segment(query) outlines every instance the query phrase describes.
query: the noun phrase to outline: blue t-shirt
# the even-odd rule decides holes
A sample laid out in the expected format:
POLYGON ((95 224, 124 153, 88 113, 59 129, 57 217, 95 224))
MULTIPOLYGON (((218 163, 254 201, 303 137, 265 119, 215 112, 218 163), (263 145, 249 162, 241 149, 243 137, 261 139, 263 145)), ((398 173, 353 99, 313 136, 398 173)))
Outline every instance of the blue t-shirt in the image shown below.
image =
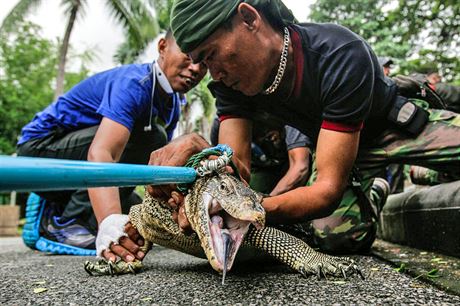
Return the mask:
POLYGON ((82 129, 100 124, 103 117, 108 118, 126 127, 131 133, 136 122, 145 122, 148 126, 151 112, 153 121, 162 122, 170 141, 180 115, 180 106, 183 101, 177 93, 171 93, 173 102, 169 108, 160 98, 157 85, 154 94, 154 99, 152 99, 152 64, 132 64, 119 67, 99 73, 84 80, 75 86, 42 111, 36 114, 32 121, 23 128, 18 145, 32 139, 41 138, 58 129, 70 132, 82 129), (162 120, 155 120, 157 118, 162 120))

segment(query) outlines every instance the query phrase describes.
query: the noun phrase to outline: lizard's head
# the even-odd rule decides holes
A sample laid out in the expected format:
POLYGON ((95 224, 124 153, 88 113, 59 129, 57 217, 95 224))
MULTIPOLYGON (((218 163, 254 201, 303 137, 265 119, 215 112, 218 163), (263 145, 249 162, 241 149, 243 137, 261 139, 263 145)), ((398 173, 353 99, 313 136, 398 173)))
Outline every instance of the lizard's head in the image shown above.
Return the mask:
POLYGON ((237 252, 251 224, 258 228, 262 228, 265 223, 265 212, 261 204, 263 197, 252 190, 243 183, 228 173, 219 173, 212 176, 197 179, 191 193, 186 197, 185 202, 186 214, 192 227, 197 234, 209 262, 216 271, 225 273, 231 269, 234 260, 237 252))

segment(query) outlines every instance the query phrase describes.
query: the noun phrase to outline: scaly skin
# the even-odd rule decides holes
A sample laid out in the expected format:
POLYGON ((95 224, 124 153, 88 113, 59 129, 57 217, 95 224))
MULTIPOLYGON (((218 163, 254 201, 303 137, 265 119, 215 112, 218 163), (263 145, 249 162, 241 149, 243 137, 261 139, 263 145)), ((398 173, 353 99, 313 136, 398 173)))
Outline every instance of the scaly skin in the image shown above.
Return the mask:
MULTIPOLYGON (((196 180, 185 199, 185 206, 186 214, 195 233, 188 235, 183 234, 178 225, 172 218, 172 209, 163 201, 153 198, 146 192, 143 203, 132 207, 129 214, 131 222, 137 229, 146 241, 202 258, 207 258, 213 268, 220 273, 226 268, 225 272, 231 268, 239 244, 238 239, 245 240, 241 247, 267 253, 305 276, 313 274, 319 277, 329 275, 343 277, 356 273, 362 276, 361 272, 350 258, 331 256, 317 252, 310 247, 303 241, 283 231, 270 227, 263 227, 265 220, 265 213, 261 205, 261 196, 227 173, 217 173, 210 176, 201 177, 196 180), (228 232, 234 241, 227 265, 223 265, 221 232, 228 232), (213 216, 220 216, 211 220, 209 214, 210 209, 213 216), (250 222, 254 225, 249 227, 250 222)), ((90 275, 99 275, 133 273, 141 269, 141 263, 127 264, 121 261, 115 264, 107 264, 104 260, 95 263, 87 262, 84 267, 90 275)), ((245 252, 251 256, 259 256, 261 253, 245 252)))

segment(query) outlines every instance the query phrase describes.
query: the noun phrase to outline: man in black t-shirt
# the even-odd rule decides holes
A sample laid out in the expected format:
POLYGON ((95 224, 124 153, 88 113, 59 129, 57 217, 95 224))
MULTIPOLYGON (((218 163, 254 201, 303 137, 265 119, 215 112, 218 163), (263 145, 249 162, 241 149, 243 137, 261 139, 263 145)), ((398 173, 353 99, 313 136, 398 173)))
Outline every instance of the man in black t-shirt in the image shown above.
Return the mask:
MULTIPOLYGON (((316 245, 326 251, 339 253, 368 251, 375 238, 376 217, 383 204, 388 186, 378 179, 374 193, 370 191, 374 178, 383 171, 388 163, 403 163, 418 164, 439 170, 460 172, 460 119, 456 114, 439 110, 424 111, 406 98, 397 95, 398 87, 388 78, 384 77, 374 52, 362 38, 342 26, 330 24, 299 24, 280 0, 177 0, 172 11, 171 25, 175 37, 183 52, 188 53, 195 62, 200 62, 206 65, 215 81, 209 86, 216 98, 217 110, 221 122, 219 142, 228 144, 235 152, 234 159, 243 178, 248 179, 250 170, 251 121, 261 109, 273 115, 286 124, 295 127, 311 139, 314 150, 313 173, 307 187, 300 187, 285 193, 262 199, 269 224, 308 222, 316 245), (349 183, 360 180, 361 188, 356 185, 349 183)), ((152 154, 152 163, 168 165, 178 162, 164 157, 171 152, 200 149, 196 146, 188 148, 189 142, 184 138, 152 154)), ((186 214, 178 213, 179 226, 187 227, 186 214)))

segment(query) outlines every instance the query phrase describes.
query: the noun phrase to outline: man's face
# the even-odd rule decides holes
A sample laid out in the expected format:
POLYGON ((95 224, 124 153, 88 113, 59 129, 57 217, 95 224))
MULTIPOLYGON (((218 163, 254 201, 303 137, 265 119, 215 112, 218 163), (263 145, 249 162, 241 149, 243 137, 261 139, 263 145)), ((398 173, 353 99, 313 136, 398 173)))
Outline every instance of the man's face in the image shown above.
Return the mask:
POLYGON ((269 60, 269 55, 265 48, 262 47, 255 33, 250 31, 241 23, 234 23, 231 29, 222 27, 217 30, 189 54, 193 61, 197 63, 202 62, 207 66, 213 79, 222 82, 228 87, 241 92, 245 95, 249 96, 253 96, 259 93, 263 90, 271 72, 268 64, 269 60))
POLYGON ((159 42, 159 49, 161 60, 161 66, 173 90, 178 92, 185 93, 195 86, 200 82, 207 72, 207 68, 201 64, 193 64, 189 56, 181 52, 174 39, 169 37, 168 39, 164 39, 159 42))
POLYGON ((432 73, 428 75, 426 76, 428 77, 426 77, 429 83, 434 85, 440 82, 441 82, 441 76, 437 73, 432 73))
POLYGON ((390 72, 390 68, 391 70, 390 66, 383 66, 383 72, 385 76, 389 76, 390 72))

